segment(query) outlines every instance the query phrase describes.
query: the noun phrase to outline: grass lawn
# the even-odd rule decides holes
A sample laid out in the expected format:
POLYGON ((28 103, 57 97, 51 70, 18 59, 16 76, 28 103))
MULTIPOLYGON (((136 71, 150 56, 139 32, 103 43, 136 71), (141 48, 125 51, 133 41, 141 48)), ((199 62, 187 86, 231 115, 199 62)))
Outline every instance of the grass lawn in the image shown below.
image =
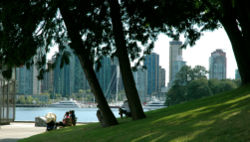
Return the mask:
POLYGON ((120 124, 116 126, 106 128, 102 128, 99 123, 90 124, 81 126, 71 127, 61 129, 49 132, 47 132, 21 140, 21 142, 39 142, 37 141, 46 142, 149 142, 185 142, 189 141, 204 142, 208 141, 215 142, 245 142, 250 141, 250 85, 248 85, 235 90, 210 97, 173 106, 166 108, 148 112, 146 114, 148 118, 140 120, 134 121, 130 119, 120 119, 118 120, 120 124))

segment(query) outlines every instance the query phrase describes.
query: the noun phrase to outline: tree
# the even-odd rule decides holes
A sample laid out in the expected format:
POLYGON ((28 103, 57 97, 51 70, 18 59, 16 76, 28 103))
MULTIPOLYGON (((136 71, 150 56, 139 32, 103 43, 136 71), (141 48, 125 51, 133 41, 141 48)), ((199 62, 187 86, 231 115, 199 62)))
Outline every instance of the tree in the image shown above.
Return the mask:
POLYGON ((139 119, 144 118, 146 117, 143 111, 140 101, 138 93, 136 88, 135 83, 131 69, 130 61, 128 57, 127 50, 126 41, 124 35, 123 28, 121 20, 121 17, 120 12, 121 14, 120 6, 118 2, 118 0, 112 0, 114 1, 109 0, 110 7, 111 11, 111 15, 113 27, 113 31, 116 45, 116 49, 117 56, 119 60, 120 70, 121 70, 122 78, 125 89, 126 94, 129 104, 131 111, 132 118, 135 120, 139 119))
MULTIPOLYGON (((105 126, 117 125, 117 121, 109 107, 98 82, 93 67, 93 55, 91 52, 94 46, 102 44, 102 40, 97 37, 93 40, 93 30, 92 26, 96 26, 94 30, 99 30, 97 24, 89 27, 85 29, 85 36, 87 36, 86 40, 84 41, 81 34, 82 27, 80 27, 76 17, 78 13, 72 13, 69 8, 74 5, 68 1, 62 2, 54 0, 56 1, 29 1, 21 2, 13 1, 12 3, 8 2, 1 2, 0 7, 2 7, 1 16, 1 21, 3 24, 3 29, 0 34, 3 39, 0 48, 2 65, 2 69, 5 69, 3 73, 4 76, 9 78, 11 74, 11 67, 19 66, 23 64, 29 65, 30 62, 33 63, 32 57, 38 54, 37 62, 36 63, 40 71, 40 79, 44 70, 44 65, 46 62, 46 54, 48 51, 48 47, 55 42, 59 45, 60 50, 64 52, 65 47, 70 41, 70 47, 74 49, 75 53, 79 58, 87 79, 99 105, 101 111, 103 115, 105 126), (27 46, 28 47, 33 50, 30 51, 26 51, 27 46), (58 12, 59 7, 62 17, 61 17, 58 12), (11 55, 16 52, 15 56, 11 55), (36 51, 40 48, 40 52, 36 51), (19 51, 20 49, 20 53, 16 53, 19 51), (21 57, 25 56, 25 58, 21 57)), ((68 53, 65 51, 61 59, 61 65, 69 62, 67 56, 68 53)), ((82 16, 86 16, 91 8, 85 11, 82 16)))
POLYGON ((208 96, 214 95, 223 92, 232 90, 238 87, 236 81, 232 80, 219 80, 215 79, 207 80, 206 76, 207 72, 204 67, 200 66, 195 66, 197 67, 192 68, 189 66, 183 66, 176 76, 176 79, 173 85, 167 93, 166 96, 166 104, 168 105, 172 105, 187 101, 193 100, 208 96))
POLYGON ((191 79, 192 73, 192 68, 189 66, 185 66, 187 65, 183 66, 180 70, 176 75, 176 77, 174 83, 174 84, 185 85, 187 84, 191 81, 192 77, 191 79))
POLYGON ((199 39, 203 32, 207 30, 214 30, 222 25, 224 28, 231 42, 234 53, 239 70, 240 75, 242 79, 242 85, 250 83, 250 75, 248 72, 248 67, 250 63, 250 45, 249 41, 250 37, 250 27, 249 29, 250 21, 250 9, 247 7, 250 5, 250 1, 244 0, 239 1, 235 0, 177 0, 179 1, 171 0, 163 0, 159 1, 144 1, 144 3, 149 3, 144 6, 149 12, 146 13, 145 11, 141 12, 151 26, 156 27, 164 27, 162 31, 173 38, 178 39, 179 35, 183 32, 186 39, 185 45, 190 44, 191 46, 195 44, 195 41, 199 39))
POLYGON ((233 81, 228 79, 226 80, 222 80, 221 85, 221 92, 229 91, 234 89, 237 88, 237 84, 233 81))
POLYGON ((248 7, 250 3, 249 1, 239 1, 233 0, 229 1, 225 0, 221 0, 220 3, 220 8, 218 9, 212 8, 214 7, 213 3, 207 3, 207 7, 212 11, 211 13, 215 15, 223 26, 231 42, 235 56, 239 71, 241 76, 242 82, 242 84, 246 84, 250 83, 250 75, 248 72, 248 67, 250 63, 250 56, 249 58, 250 50, 250 45, 249 41, 250 37, 250 30, 249 26, 250 22, 250 11, 248 7))
POLYGON ((187 86, 187 100, 192 100, 197 99, 208 96, 211 96, 212 94, 211 90, 208 85, 208 80, 206 79, 197 79, 199 80, 194 80, 190 82, 187 86))
MULTIPOLYGON (((131 69, 130 62, 128 55, 126 41, 124 35, 123 30, 120 13, 121 13, 120 7, 117 1, 109 1, 110 11, 110 18, 113 20, 106 19, 109 11, 104 11, 108 8, 105 1, 98 1, 93 2, 87 1, 89 2, 79 2, 80 5, 85 4, 89 4, 89 7, 93 7, 92 11, 84 11, 83 7, 79 7, 76 2, 67 4, 68 10, 67 14, 67 10, 64 6, 59 7, 69 34, 72 33, 70 37, 72 41, 76 38, 81 36, 75 34, 86 29, 93 30, 93 35, 88 36, 99 39, 100 40, 95 42, 99 43, 106 44, 109 50, 105 49, 100 50, 99 48, 93 49, 94 46, 92 46, 92 50, 100 51, 94 56, 101 57, 112 51, 109 46, 113 44, 113 39, 116 44, 116 50, 114 54, 118 57, 121 72, 123 81, 125 88, 126 94, 129 104, 131 110, 132 118, 135 120, 140 119, 145 117, 139 98, 139 96, 136 88, 131 69), (85 22, 93 19, 90 19, 92 15, 95 15, 93 22, 93 25, 85 26, 81 27, 80 24, 84 24, 89 25, 85 22), (78 15, 83 16, 83 13, 90 14, 90 18, 87 14, 87 19, 83 19, 82 17, 78 17, 78 15), (70 6, 68 6, 69 4, 77 10, 69 10, 70 6), (100 10, 100 15, 96 14, 95 10, 100 10), (110 36, 108 35, 111 34, 111 39, 107 39, 106 35, 110 36), (76 21, 73 27, 72 22, 72 20, 76 21), (78 27, 78 31, 73 29, 78 27), (112 22, 112 25, 111 25, 107 22, 112 22), (78 18, 81 20, 76 20, 78 18), (97 24, 98 22, 99 26, 97 24), (92 26, 95 25, 95 27, 92 26), (68 16, 68 21, 67 19, 68 16), (70 27, 71 24, 71 29, 70 27)), ((91 53, 91 50, 84 53, 81 48, 74 48, 77 53, 82 53, 84 56, 88 55, 85 53, 91 53)), ((77 47, 81 42, 75 42, 77 47)), ((136 52, 132 54, 129 54, 135 56, 136 52)), ((90 41, 94 42, 90 37, 90 41)), ((86 31, 87 34, 90 31, 86 31)), ((100 103, 97 99, 98 104, 100 103)))
POLYGON ((187 101, 200 98, 202 97, 211 95, 212 93, 208 85, 207 77, 206 76, 208 72, 206 71, 205 67, 201 66, 195 66, 194 68, 190 68, 192 67, 184 65, 176 75, 176 77, 173 85, 167 93, 166 101, 167 105, 169 105, 178 104, 178 103, 187 101))
POLYGON ((250 53, 250 44, 248 41, 250 38, 250 29, 248 25, 250 25, 250 11, 248 7, 250 2, 245 0, 202 0, 165 0, 155 1, 147 0, 141 1, 143 0, 134 1, 130 0, 129 2, 134 6, 135 12, 139 13, 140 17, 146 21, 147 25, 153 28, 157 28, 162 32, 175 39, 178 39, 181 33, 183 33, 186 40, 183 47, 185 47, 188 45, 192 46, 199 39, 203 32, 209 30, 213 30, 222 26, 223 26, 231 42, 239 70, 242 80, 242 84, 246 84, 250 83, 250 75, 247 69, 250 62, 250 57, 248 56, 250 53))
POLYGON ((187 96, 186 89, 187 89, 186 86, 181 86, 183 85, 174 84, 176 85, 173 85, 167 93, 166 96, 167 96, 166 98, 166 102, 165 102, 167 106, 178 104, 181 102, 183 102, 187 101, 186 94, 187 96))
MULTIPOLYGON (((65 1, 63 4, 56 0, 51 1, 36 1, 31 3, 27 2, 25 6, 29 5, 30 9, 29 10, 36 14, 34 17, 42 17, 38 18, 34 27, 37 27, 30 31, 38 30, 34 35, 30 34, 31 39, 38 38, 37 40, 48 47, 48 45, 54 42, 58 43, 61 51, 63 51, 62 60, 62 65, 70 61, 66 58, 68 53, 64 51, 65 45, 70 44, 70 46, 79 57, 81 64, 88 79, 93 92, 97 97, 96 93, 101 95, 96 99, 99 104, 102 97, 98 82, 97 84, 96 77, 92 70, 94 62, 98 64, 102 57, 107 55, 119 57, 120 65, 127 97, 130 103, 131 110, 133 119, 140 119, 145 117, 144 113, 141 106, 131 71, 128 53, 131 60, 133 60, 139 56, 140 48, 135 48, 138 46, 136 42, 139 40, 142 45, 150 45, 148 50, 144 51, 148 53, 152 48, 153 43, 149 44, 148 39, 157 37, 155 35, 146 33, 150 28, 138 26, 143 20, 136 16, 127 14, 129 12, 124 12, 126 9, 126 2, 118 3, 116 0, 115 3, 106 1, 65 1), (118 25, 121 22, 128 25, 129 30, 125 30, 123 35, 123 27, 118 25), (116 42, 118 48, 115 51, 114 44, 116 42), (119 47, 119 39, 123 45, 119 47), (46 39, 46 42, 42 42, 41 39, 46 39), (119 27, 120 29, 113 28, 111 27, 119 27), (119 38, 120 35, 116 33, 121 33, 121 38, 119 38), (60 9, 60 15, 57 9, 60 9)), ((42 60, 37 62, 41 69, 40 71, 41 75, 44 71, 43 67, 45 56, 42 56, 42 60)), ((102 105, 100 105, 103 114, 107 108, 102 105)), ((15 19, 19 19, 21 17, 15 17, 15 19)), ((32 20, 28 22, 35 23, 32 20)), ((111 121, 114 119, 107 119, 111 121)), ((7 7, 12 5, 4 6, 7 7)), ((142 58, 138 60, 141 61, 142 58)), ((104 100, 104 104, 106 104, 104 100)))
MULTIPOLYGON (((104 1, 99 1, 71 2, 70 5, 76 9, 70 10, 71 14, 70 18, 76 21, 75 27, 79 27, 82 31, 81 35, 85 37, 87 33, 91 38, 87 40, 92 43, 94 39, 100 39, 93 43, 98 43, 97 46, 92 46, 92 49, 88 52, 97 58, 97 63, 104 55, 114 56, 118 56, 119 63, 126 94, 132 114, 132 118, 135 120, 140 119, 145 117, 139 98, 138 94, 132 74, 129 56, 132 61, 139 57, 139 52, 141 51, 136 42, 139 41, 144 45, 149 45, 148 48, 152 48, 152 41, 150 45, 147 40, 152 37, 155 37, 154 32, 147 33, 148 28, 140 28, 140 23, 143 22, 140 18, 133 15, 129 15, 129 11, 127 13, 126 2, 110 1, 102 0, 104 1), (90 29, 94 33, 90 35, 88 33, 90 29), (123 24, 128 25, 124 29, 122 24, 123 24), (86 19, 82 16, 86 13, 86 19), (105 46, 100 46, 99 42, 100 43, 105 46), (85 31, 86 27, 89 30, 85 31), (85 6, 88 10, 86 12, 85 6)), ((144 51, 148 53, 148 50, 144 51)), ((139 61, 141 61, 142 57, 139 61)))
POLYGON ((11 73, 12 67, 17 67, 21 66, 32 58, 36 52, 37 48, 36 47, 41 43, 36 42, 37 38, 33 38, 32 35, 36 28, 39 23, 40 17, 36 17, 35 13, 30 12, 30 6, 28 1, 21 2, 13 1, 0 1, 0 26, 1 24, 0 33, 0 40, 1 38, 0 45, 0 70, 2 70, 2 74, 5 78, 10 79, 12 74, 11 73), (34 24, 29 24, 30 21, 34 24))
MULTIPOLYGON (((100 110, 103 116, 104 126, 108 126, 115 125, 118 123, 109 107, 97 78, 93 68, 93 59, 91 58, 93 55, 87 53, 91 53, 91 49, 93 46, 92 44, 88 43, 88 36, 86 39, 84 43, 83 42, 81 34, 80 34, 82 29, 81 29, 79 21, 76 20, 78 16, 74 15, 79 13, 75 13, 70 10, 70 7, 74 7, 70 1, 66 1, 63 3, 58 2, 58 6, 66 27, 67 29, 68 37, 70 38, 71 42, 70 46, 75 52, 77 56, 78 56, 86 77, 88 80, 91 89, 93 93, 94 94, 100 110), (91 45, 88 47, 87 43, 91 45)), ((90 35, 88 35, 88 31, 86 35, 91 37, 91 33, 90 35)), ((87 15, 88 11, 85 11, 86 13, 87 15)))
POLYGON ((176 75, 176 77, 174 83, 174 84, 185 85, 189 84, 191 81, 199 79, 207 79, 206 74, 207 76, 208 71, 204 68, 206 67, 200 66, 198 65, 193 68, 193 69, 189 66, 185 65, 185 67, 184 65, 176 75))
POLYGON ((210 81, 209 79, 208 85, 209 83, 209 87, 213 93, 214 94, 220 93, 223 92, 232 90, 238 87, 239 86, 235 80, 231 80, 227 79, 228 80, 223 80, 211 79, 210 81))
POLYGON ((198 65, 197 65, 193 68, 192 73, 191 79, 192 78, 191 80, 202 79, 207 79, 207 77, 206 77, 208 73, 208 72, 205 67, 198 65))
POLYGON ((174 84, 171 88, 167 93, 166 104, 169 105, 179 104, 179 103, 193 100, 198 99, 204 97, 213 95, 213 93, 209 87, 207 79, 197 79, 191 81, 187 84, 184 85, 174 84))
POLYGON ((26 104, 25 96, 23 95, 19 95, 16 101, 17 104, 26 104))
POLYGON ((215 94, 216 94, 220 92, 220 87, 221 81, 217 79, 210 79, 208 82, 209 87, 214 95, 215 94))

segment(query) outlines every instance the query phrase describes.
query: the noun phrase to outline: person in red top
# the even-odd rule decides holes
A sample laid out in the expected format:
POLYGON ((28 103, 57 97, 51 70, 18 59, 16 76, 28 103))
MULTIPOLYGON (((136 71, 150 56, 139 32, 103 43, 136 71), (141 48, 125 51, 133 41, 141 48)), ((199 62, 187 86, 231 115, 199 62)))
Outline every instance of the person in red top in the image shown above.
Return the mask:
POLYGON ((72 121, 69 114, 71 113, 67 112, 65 114, 62 122, 57 123, 57 126, 62 126, 63 127, 68 126, 72 126, 72 121))
POLYGON ((63 123, 66 124, 66 120, 69 119, 70 119, 69 112, 66 112, 63 119, 63 123))

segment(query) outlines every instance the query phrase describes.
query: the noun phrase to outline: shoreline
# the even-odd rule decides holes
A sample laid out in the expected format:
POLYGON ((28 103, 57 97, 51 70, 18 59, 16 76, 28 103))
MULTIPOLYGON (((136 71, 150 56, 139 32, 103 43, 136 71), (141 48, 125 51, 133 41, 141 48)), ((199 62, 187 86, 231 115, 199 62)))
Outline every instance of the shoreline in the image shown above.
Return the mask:
MULTIPOLYGON (((35 121, 14 121, 9 123, 27 123, 25 124, 30 123, 34 123, 35 125, 35 121)), ((86 124, 97 123, 99 122, 78 122, 75 124, 86 124)))
POLYGON ((47 105, 43 104, 45 105, 35 104, 17 104, 14 106, 19 107, 47 107, 47 105))
MULTIPOLYGON (((35 107, 40 107, 55 108, 73 108, 71 107, 50 107, 49 104, 41 104, 43 105, 39 104, 16 104, 15 107, 32 107, 30 108, 35 107)), ((83 105, 80 107, 74 107, 77 108, 97 108, 96 104, 95 106, 93 105, 83 105)), ((116 105, 115 107, 111 106, 109 107, 114 108, 116 108, 116 105)))

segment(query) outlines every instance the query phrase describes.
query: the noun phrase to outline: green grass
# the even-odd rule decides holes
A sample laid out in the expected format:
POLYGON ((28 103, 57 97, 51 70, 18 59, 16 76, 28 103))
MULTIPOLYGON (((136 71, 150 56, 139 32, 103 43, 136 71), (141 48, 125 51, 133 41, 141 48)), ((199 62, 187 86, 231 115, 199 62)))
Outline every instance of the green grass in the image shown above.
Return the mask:
POLYGON ((39 142, 37 141, 50 142, 122 142, 185 142, 189 141, 204 142, 208 141, 215 142, 243 142, 250 141, 250 85, 239 88, 233 91, 227 92, 210 97, 177 105, 162 109, 148 112, 146 114, 148 118, 131 122, 131 119, 119 119, 119 125, 111 127, 105 128, 100 127, 99 123, 90 124, 81 126, 71 127, 60 129, 55 131, 47 132, 21 140, 21 142, 39 142))

